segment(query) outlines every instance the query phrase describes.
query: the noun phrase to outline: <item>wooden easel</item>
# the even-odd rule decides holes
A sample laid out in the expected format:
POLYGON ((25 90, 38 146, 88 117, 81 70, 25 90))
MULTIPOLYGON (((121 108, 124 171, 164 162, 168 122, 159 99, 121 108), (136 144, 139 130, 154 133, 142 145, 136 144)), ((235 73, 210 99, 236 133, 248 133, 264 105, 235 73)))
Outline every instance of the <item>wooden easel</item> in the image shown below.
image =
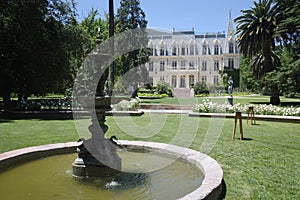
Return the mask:
POLYGON ((242 113, 240 112, 236 112, 235 115, 234 129, 232 137, 232 139, 234 139, 236 131, 237 121, 238 119, 239 121, 240 137, 240 140, 243 140, 243 136, 242 123, 242 113))
POLYGON ((253 106, 249 106, 248 109, 247 113, 248 111, 247 123, 248 125, 248 123, 249 118, 251 122, 251 126, 253 124, 256 124, 254 114, 254 107, 253 106), (252 123, 252 119, 253 121, 255 123, 252 123))

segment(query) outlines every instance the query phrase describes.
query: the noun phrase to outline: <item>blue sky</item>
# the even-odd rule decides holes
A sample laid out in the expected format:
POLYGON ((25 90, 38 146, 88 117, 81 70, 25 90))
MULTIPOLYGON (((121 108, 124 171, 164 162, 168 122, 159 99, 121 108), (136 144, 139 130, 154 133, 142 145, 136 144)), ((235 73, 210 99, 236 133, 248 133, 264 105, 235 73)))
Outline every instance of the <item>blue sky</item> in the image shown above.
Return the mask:
MULTIPOLYGON (((240 9, 241 10, 249 9, 253 4, 253 0, 140 0, 142 8, 146 14, 146 18, 148 21, 148 28, 158 28, 171 30, 174 28, 178 30, 190 30, 194 27, 196 32, 200 33, 209 32, 218 32, 227 31, 229 13, 231 9, 232 19, 241 15, 240 9)), ((77 4, 77 9, 79 16, 79 20, 87 16, 92 7, 100 11, 101 17, 108 12, 108 0, 76 0, 77 4)), ((115 11, 119 6, 120 0, 114 0, 115 11)))

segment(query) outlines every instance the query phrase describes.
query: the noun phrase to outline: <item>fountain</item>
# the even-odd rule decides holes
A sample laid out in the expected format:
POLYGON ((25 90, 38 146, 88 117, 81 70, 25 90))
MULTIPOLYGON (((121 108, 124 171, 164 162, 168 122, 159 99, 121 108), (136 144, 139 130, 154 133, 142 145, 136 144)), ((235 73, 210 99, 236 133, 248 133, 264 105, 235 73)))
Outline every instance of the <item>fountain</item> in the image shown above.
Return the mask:
POLYGON ((129 141, 118 141, 130 151, 118 152, 122 160, 122 167, 128 169, 138 170, 145 167, 154 167, 162 162, 167 162, 178 154, 182 154, 181 158, 172 164, 164 168, 147 173, 134 173, 122 172, 114 177, 102 178, 89 178, 77 179, 72 176, 72 169, 70 164, 76 155, 75 151, 79 144, 77 142, 46 145, 26 148, 0 154, 0 188, 1 196, 5 199, 15 200, 20 199, 28 200, 35 199, 62 199, 66 200, 77 199, 115 199, 125 200, 130 199, 179 199, 186 200, 191 199, 195 200, 200 199, 219 199, 222 193, 222 180, 223 176, 222 169, 216 161, 206 155, 196 151, 175 146, 160 143, 129 141), (149 154, 149 152, 154 152, 154 154, 149 154))
POLYGON ((117 146, 110 140, 105 138, 104 136, 108 129, 108 127, 105 123, 106 112, 112 110, 110 109, 111 97, 97 97, 94 99, 82 97, 77 98, 76 101, 79 101, 86 109, 90 109, 91 114, 92 118, 92 123, 89 127, 89 131, 91 132, 91 138, 87 140, 81 138, 82 144, 77 148, 78 154, 78 158, 74 161, 73 166, 73 175, 76 177, 104 177, 113 176, 117 174, 121 169, 121 159, 117 153, 117 146), (96 109, 90 107, 93 105, 92 101, 96 101, 96 109), (99 124, 101 129, 99 129, 98 124, 99 124))
MULTIPOLYGON (((76 107, 80 106, 81 107, 89 112, 91 116, 91 124, 88 129, 91 134, 91 138, 87 140, 83 139, 83 138, 79 140, 83 143, 77 148, 78 157, 72 165, 73 167, 73 176, 81 178, 88 177, 95 177, 102 178, 114 176, 121 171, 121 159, 117 153, 117 145, 113 140, 114 136, 110 139, 105 138, 105 134, 109 128, 105 123, 105 118, 108 111, 111 111, 111 103, 117 103, 124 98, 110 97, 109 79, 105 79, 105 66, 109 61, 112 56, 108 53, 101 52, 100 47, 102 40, 101 33, 99 28, 96 42, 97 44, 96 49, 89 54, 86 59, 87 66, 86 64, 87 71, 84 71, 84 75, 91 78, 90 83, 86 84, 85 83, 83 88, 80 79, 79 83, 75 81, 73 92, 73 113, 76 113, 76 107)), ((80 72, 77 78, 82 79, 80 72)), ((74 114, 74 119, 76 119, 76 114, 74 114)))

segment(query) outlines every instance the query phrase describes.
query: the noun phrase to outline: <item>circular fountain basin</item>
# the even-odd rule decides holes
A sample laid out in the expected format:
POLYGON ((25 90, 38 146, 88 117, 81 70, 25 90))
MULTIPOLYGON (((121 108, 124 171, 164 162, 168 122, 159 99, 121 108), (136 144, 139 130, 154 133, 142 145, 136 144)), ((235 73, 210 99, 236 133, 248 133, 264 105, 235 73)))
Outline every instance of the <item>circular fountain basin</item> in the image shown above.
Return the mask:
POLYGON ((0 168, 3 172, 0 175, 0 188, 1 196, 5 199, 104 199, 212 199, 218 199, 221 194, 223 173, 221 168, 216 161, 206 155, 199 152, 184 148, 160 143, 155 143, 131 141, 119 141, 129 151, 119 152, 121 158, 123 158, 122 168, 126 168, 127 172, 120 173, 117 177, 104 179, 77 179, 72 176, 72 163, 77 156, 74 152, 78 144, 76 143, 69 143, 39 146, 12 151, 0 155, 0 168), (144 173, 132 173, 128 172, 132 166, 148 166, 152 163, 164 163, 171 162, 164 168, 151 171, 144 173), (145 160, 146 157, 149 163, 139 163, 139 161, 145 160), (158 152, 156 154, 148 154, 152 151, 158 152), (127 158, 134 157, 134 161, 127 158), (179 159, 173 159, 179 157, 179 159))

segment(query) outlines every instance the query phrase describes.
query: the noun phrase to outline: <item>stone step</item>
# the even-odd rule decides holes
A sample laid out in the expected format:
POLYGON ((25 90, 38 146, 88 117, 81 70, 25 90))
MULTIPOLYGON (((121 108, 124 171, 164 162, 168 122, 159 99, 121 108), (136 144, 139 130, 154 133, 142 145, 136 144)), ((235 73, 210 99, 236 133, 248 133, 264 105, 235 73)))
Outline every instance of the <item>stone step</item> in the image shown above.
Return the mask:
POLYGON ((186 98, 193 97, 193 95, 190 88, 174 88, 173 91, 173 96, 177 98, 186 98))

